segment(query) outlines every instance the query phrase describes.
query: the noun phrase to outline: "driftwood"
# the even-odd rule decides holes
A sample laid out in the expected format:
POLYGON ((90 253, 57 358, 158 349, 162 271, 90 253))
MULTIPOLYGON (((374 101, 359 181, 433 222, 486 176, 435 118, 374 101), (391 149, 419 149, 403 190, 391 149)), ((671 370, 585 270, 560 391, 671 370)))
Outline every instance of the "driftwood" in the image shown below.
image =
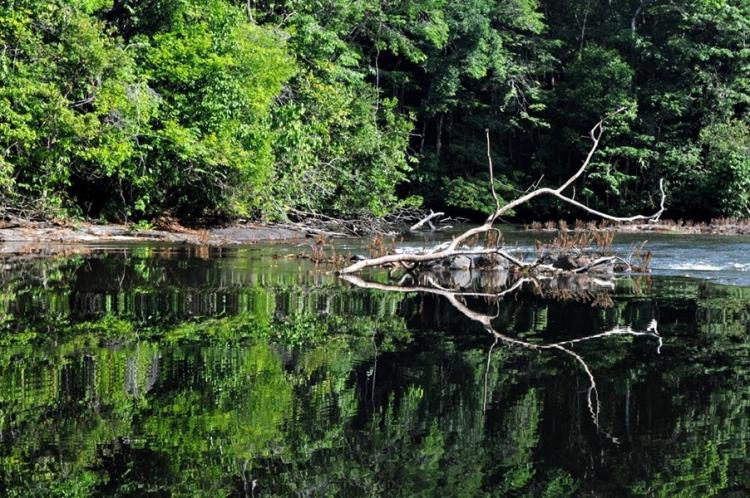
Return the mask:
POLYGON ((432 220, 439 217, 444 216, 445 212, 436 212, 430 211, 430 213, 421 219, 416 223, 409 228, 409 231, 414 232, 418 231, 422 227, 426 224, 430 225, 431 230, 436 230, 435 226, 432 222, 432 220))
MULTIPOLYGON (((591 208, 564 193, 585 171, 599 146, 604 129, 604 123, 610 115, 601 119, 589 132, 592 143, 590 150, 578 170, 560 186, 556 188, 542 187, 527 193, 506 204, 501 206, 494 188, 494 176, 490 152, 489 134, 487 134, 488 157, 490 177, 490 188, 497 207, 482 225, 468 230, 454 238, 449 242, 422 253, 408 254, 394 254, 361 260, 341 270, 340 274, 354 274, 366 268, 430 262, 452 258, 463 255, 495 255, 504 259, 515 267, 533 267, 544 270, 545 267, 536 263, 526 263, 500 247, 469 249, 462 248, 473 238, 498 229, 493 226, 497 220, 514 209, 538 197, 545 195, 552 196, 581 209, 592 215, 615 222, 629 222, 643 220, 650 222, 657 222, 665 210, 666 197, 663 179, 659 183, 661 195, 660 209, 652 215, 638 215, 627 217, 614 216, 591 208)), ((622 112, 625 108, 620 108, 614 114, 622 112)))
POLYGON ((294 209, 290 209, 287 214, 289 221, 279 225, 285 228, 290 228, 304 232, 311 236, 323 236, 331 238, 338 238, 372 236, 396 237, 406 231, 415 232, 426 224, 434 231, 450 228, 446 223, 453 221, 465 221, 460 219, 444 217, 444 213, 437 213, 416 209, 402 209, 383 217, 376 217, 372 215, 364 215, 354 218, 342 218, 320 213, 294 209), (444 225, 437 228, 433 222, 444 225))

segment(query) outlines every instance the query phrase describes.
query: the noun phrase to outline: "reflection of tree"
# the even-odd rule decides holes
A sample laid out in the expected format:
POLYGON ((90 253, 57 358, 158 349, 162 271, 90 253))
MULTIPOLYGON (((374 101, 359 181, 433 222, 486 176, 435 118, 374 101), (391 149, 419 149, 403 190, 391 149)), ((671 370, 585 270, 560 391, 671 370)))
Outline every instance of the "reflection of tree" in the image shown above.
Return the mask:
POLYGON ((97 287, 79 261, 51 264, 33 282, 12 279, 2 302, 5 318, 0 344, 0 494, 11 496, 187 494, 194 495, 253 495, 259 496, 318 495, 567 496, 632 494, 648 496, 711 495, 734 489, 741 495, 750 486, 748 364, 748 295, 733 289, 680 280, 654 280, 651 290, 617 289, 610 308, 540 298, 532 293, 507 295, 499 307, 485 295, 440 297, 340 286, 293 271, 282 276, 261 272, 258 262, 218 260, 214 266, 179 268, 182 256, 163 260, 145 253, 105 257, 103 289, 97 287), (679 341, 680 347, 665 347, 660 362, 643 361, 638 352, 653 356, 651 342, 639 341, 626 348, 605 337, 631 337, 647 332, 621 331, 603 336, 590 331, 611 330, 614 323, 646 323, 655 316, 665 340, 679 341), (189 309, 215 311, 193 319, 179 313, 188 297, 201 304, 189 309), (94 316, 82 316, 73 305, 85 292, 94 316), (490 354, 483 348, 485 323, 492 329, 490 354), (168 310, 146 323, 142 317, 153 310, 168 310), (585 341, 568 339, 585 326, 585 341), (582 392, 573 390, 569 379, 582 380, 582 392), (589 399, 600 430, 590 424, 589 399), (612 446, 607 431, 623 442, 612 446), (589 373, 597 374, 593 392, 589 373))
MULTIPOLYGON (((482 297, 486 299, 492 299, 491 303, 498 305, 501 299, 519 289, 525 284, 534 281, 530 279, 520 279, 503 291, 492 294, 454 291, 443 288, 433 282, 431 287, 412 287, 368 282, 356 276, 344 275, 343 279, 358 287, 393 292, 418 292, 435 294, 446 298, 454 308, 464 316, 481 324, 486 331, 495 339, 488 353, 487 366, 488 372, 492 353, 494 348, 499 341, 533 350, 558 350, 573 358, 582 368, 588 377, 589 385, 587 392, 587 401, 592 420, 595 426, 600 430, 599 417, 601 410, 600 401, 594 375, 583 357, 570 348, 575 344, 613 336, 645 336, 658 338, 658 352, 662 346, 662 339, 657 330, 657 323, 653 319, 646 332, 636 331, 629 326, 619 326, 605 332, 569 340, 546 344, 536 344, 506 335, 496 331, 492 323, 495 316, 481 313, 472 310, 464 303, 459 300, 466 297, 482 297)), ((485 383, 484 407, 486 410, 486 402, 487 396, 485 383)))

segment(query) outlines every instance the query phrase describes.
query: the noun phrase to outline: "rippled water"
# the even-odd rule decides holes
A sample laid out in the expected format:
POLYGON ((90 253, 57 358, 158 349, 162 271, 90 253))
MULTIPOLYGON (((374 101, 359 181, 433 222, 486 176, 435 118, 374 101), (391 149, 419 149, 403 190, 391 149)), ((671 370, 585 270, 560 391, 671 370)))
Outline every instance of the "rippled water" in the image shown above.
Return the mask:
MULTIPOLYGON (((541 298, 525 291, 508 297, 496 306, 475 298, 453 303, 441 296, 357 288, 308 263, 285 257, 301 247, 283 246, 224 249, 157 247, 98 248, 63 257, 6 263, 0 273, 0 493, 9 496, 415 496, 748 496, 750 490, 750 291, 746 265, 748 239, 650 236, 656 275, 619 280, 608 304, 541 298), (659 335, 606 335, 552 349, 533 347, 578 340, 620 327, 644 330, 656 319, 659 335), (460 308, 464 306, 492 318, 496 337, 460 308)), ((531 234, 510 234, 511 243, 531 247, 531 234)), ((622 238, 623 248, 644 237, 622 238)))
MULTIPOLYGON (((683 235, 660 233, 647 233, 645 234, 615 234, 613 249, 619 254, 628 255, 634 247, 646 241, 645 250, 653 251, 652 271, 657 275, 681 276, 712 280, 721 283, 750 286, 750 236, 683 235)), ((511 227, 503 227, 506 243, 510 246, 534 255, 534 240, 547 240, 552 236, 548 233, 518 231, 511 227)), ((402 245, 403 250, 414 250, 429 246, 434 242, 433 236, 411 236, 402 245)), ((457 227, 447 233, 437 237, 448 237, 466 228, 457 227)), ((351 244, 351 249, 356 251, 358 244, 351 244)))

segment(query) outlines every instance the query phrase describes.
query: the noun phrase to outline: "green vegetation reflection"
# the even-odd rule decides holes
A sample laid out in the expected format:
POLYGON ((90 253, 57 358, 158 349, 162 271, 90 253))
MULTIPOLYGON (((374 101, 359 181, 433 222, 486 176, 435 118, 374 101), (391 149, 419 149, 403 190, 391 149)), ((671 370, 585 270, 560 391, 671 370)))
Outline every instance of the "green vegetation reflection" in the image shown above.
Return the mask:
POLYGON ((648 496, 708 496, 750 489, 748 457, 750 398, 749 291, 683 279, 628 280, 618 285, 611 308, 593 308, 587 303, 549 301, 522 294, 504 302, 494 326, 527 341, 544 342, 592 334, 622 323, 639 327, 656 317, 665 343, 660 355, 649 340, 620 337, 575 346, 596 376, 601 404, 600 431, 592 424, 585 401, 586 374, 567 355, 492 344, 491 337, 439 297, 355 290, 307 266, 286 272, 294 263, 252 257, 253 252, 203 258, 189 252, 128 251, 19 263, 3 275, 3 328, 0 342, 0 487, 7 496, 174 495, 209 496, 286 496, 292 494, 339 496, 570 496, 616 494, 648 496))

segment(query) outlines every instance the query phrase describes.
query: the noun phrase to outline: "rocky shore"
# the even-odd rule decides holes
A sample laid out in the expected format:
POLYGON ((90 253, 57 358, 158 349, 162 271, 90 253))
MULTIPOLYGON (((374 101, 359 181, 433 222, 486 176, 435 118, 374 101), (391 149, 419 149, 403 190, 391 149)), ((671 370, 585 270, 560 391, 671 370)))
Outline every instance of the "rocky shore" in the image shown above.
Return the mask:
POLYGON ((56 224, 45 222, 25 222, 17 224, 6 224, 0 228, 0 256, 6 255, 40 253, 65 252, 66 248, 107 243, 139 243, 148 242, 213 246, 219 246, 263 242, 299 240, 306 237, 306 232, 279 226, 245 223, 222 227, 195 230, 178 226, 168 229, 138 229, 132 226, 117 224, 104 224, 82 223, 56 224))

